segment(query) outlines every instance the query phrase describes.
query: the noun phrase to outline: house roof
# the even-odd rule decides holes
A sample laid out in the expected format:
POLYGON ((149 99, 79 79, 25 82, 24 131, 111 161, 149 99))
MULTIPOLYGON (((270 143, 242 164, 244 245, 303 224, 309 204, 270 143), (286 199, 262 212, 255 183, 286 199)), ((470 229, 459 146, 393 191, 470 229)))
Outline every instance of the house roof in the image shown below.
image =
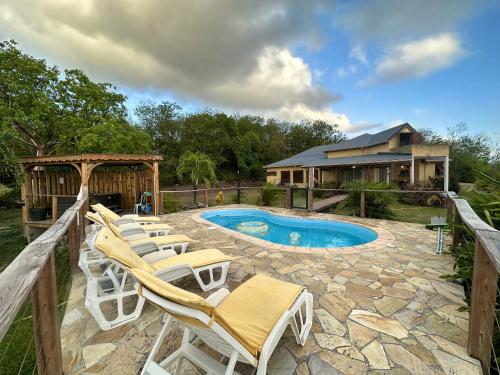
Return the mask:
POLYGON ((163 160, 163 157, 159 155, 153 155, 123 154, 72 154, 70 155, 57 155, 41 156, 20 158, 21 163, 24 165, 55 165, 76 163, 83 162, 96 162, 108 164, 136 164, 144 162, 157 161, 163 160))
MULTIPOLYGON (((314 164, 318 166, 326 160, 332 160, 327 158, 325 154, 328 151, 343 150, 357 148, 368 147, 386 142, 399 131, 405 127, 409 127, 413 129, 408 123, 405 123, 375 134, 370 134, 366 133, 359 136, 343 142, 335 144, 317 146, 290 157, 268 165, 264 166, 264 168, 271 168, 299 166, 304 166, 314 164)), ((324 164, 327 165, 334 165, 332 164, 324 164)))
POLYGON ((347 140, 343 142, 326 146, 325 151, 329 151, 344 150, 348 149, 369 147, 372 146, 387 142, 387 141, 402 129, 406 127, 409 127, 414 130, 408 123, 406 123, 387 129, 378 133, 372 134, 366 133, 354 138, 347 140))
POLYGON ((373 154, 354 156, 330 158, 324 158, 316 160, 312 160, 304 164, 303 163, 303 167, 315 167, 332 166, 353 165, 376 164, 383 164, 393 162, 402 162, 411 161, 412 157, 411 153, 379 153, 377 154, 373 154))
POLYGON ((264 168, 275 168, 282 167, 301 166, 312 161, 321 159, 325 159, 325 148, 328 145, 320 145, 322 146, 317 146, 309 149, 293 156, 289 158, 281 160, 277 162, 264 166, 264 168))

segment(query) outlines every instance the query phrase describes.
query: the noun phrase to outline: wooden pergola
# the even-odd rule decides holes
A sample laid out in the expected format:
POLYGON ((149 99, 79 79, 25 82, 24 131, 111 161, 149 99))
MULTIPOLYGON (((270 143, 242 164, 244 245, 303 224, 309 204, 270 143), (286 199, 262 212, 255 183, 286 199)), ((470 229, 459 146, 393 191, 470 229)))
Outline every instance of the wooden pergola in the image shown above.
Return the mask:
MULTIPOLYGON (((148 175, 148 180, 152 179, 152 184, 147 188, 151 190, 152 196, 154 213, 159 212, 160 203, 159 190, 159 179, 158 162, 164 159, 160 155, 108 154, 74 154, 72 155, 56 155, 20 158, 26 175, 24 182, 21 188, 21 196, 23 203, 23 220, 25 227, 25 231, 28 237, 30 227, 47 228, 56 220, 57 197, 76 197, 81 187, 83 193, 90 194, 89 183, 92 181, 93 193, 110 193, 112 189, 116 187, 115 181, 99 181, 100 175, 91 175, 95 168, 99 166, 106 166, 111 167, 116 166, 137 167, 143 165, 147 166, 150 171, 148 175), (71 166, 78 172, 79 178, 68 179, 68 186, 62 187, 65 182, 64 177, 59 177, 61 184, 57 181, 50 181, 46 174, 42 179, 37 172, 45 168, 35 168, 49 166, 71 166), (42 199, 46 201, 52 200, 52 220, 38 221, 31 221, 29 214, 30 205, 35 201, 42 199)), ((139 189, 138 183, 146 174, 138 172, 138 168, 132 168, 132 174, 136 183, 133 187, 121 186, 122 180, 120 173, 124 175, 125 173, 117 172, 120 187, 130 195, 135 203, 139 189)), ((141 187, 146 186, 141 183, 141 187)), ((53 180, 57 178, 52 176, 53 180)))

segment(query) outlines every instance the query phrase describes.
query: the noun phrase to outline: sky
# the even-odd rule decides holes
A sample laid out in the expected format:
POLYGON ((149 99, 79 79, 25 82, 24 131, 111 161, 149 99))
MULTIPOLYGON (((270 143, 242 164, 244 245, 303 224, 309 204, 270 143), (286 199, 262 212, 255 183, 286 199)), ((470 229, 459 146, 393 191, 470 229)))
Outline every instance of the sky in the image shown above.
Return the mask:
POLYGON ((207 107, 231 113, 259 115, 293 121, 321 119, 338 125, 341 130, 351 135, 377 131, 405 122, 417 128, 428 128, 445 135, 447 127, 464 121, 474 133, 488 133, 498 143, 500 134, 500 0, 371 0, 367 1, 281 0, 146 0, 37 0, 0 0, 0 40, 15 39, 23 51, 63 68, 80 68, 95 80, 112 83, 128 97, 127 106, 131 112, 140 101, 176 101, 188 111, 197 111, 207 107))

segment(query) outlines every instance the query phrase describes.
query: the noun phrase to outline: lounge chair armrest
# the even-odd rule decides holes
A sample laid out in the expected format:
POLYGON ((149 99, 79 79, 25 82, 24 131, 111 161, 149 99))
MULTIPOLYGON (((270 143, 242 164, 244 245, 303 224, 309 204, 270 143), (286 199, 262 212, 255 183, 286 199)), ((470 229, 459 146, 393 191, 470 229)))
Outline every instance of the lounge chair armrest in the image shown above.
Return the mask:
POLYGON ((176 256, 178 254, 173 250, 162 250, 164 251, 159 251, 147 254, 142 257, 143 260, 150 264, 173 256, 176 256))
POLYGON ((230 294, 229 290, 225 288, 220 288, 215 292, 211 294, 206 298, 207 302, 216 307, 230 294))
MULTIPOLYGON (((151 238, 145 231, 141 231, 141 233, 135 234, 127 237, 127 241, 132 241, 142 239, 151 239, 151 238)), ((150 241, 153 242, 155 241, 150 241)))

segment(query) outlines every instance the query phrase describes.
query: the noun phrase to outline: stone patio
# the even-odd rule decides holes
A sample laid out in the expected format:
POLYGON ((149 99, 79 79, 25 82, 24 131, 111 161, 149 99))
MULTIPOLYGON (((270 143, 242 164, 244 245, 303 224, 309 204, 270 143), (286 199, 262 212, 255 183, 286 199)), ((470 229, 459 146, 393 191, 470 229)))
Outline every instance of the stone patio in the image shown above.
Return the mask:
MULTIPOLYGON (((435 255, 436 234, 418 224, 354 218, 323 214, 314 214, 310 216, 344 220, 359 223, 392 234, 395 239, 383 247, 359 252, 339 253, 325 251, 320 254, 286 251, 264 244, 255 244, 193 220, 192 215, 197 211, 188 211, 163 216, 163 221, 172 225, 177 233, 183 233, 202 242, 190 247, 187 251, 215 247, 236 258, 229 270, 226 287, 232 290, 256 273, 266 274, 287 281, 304 285, 314 294, 314 318, 312 330, 304 347, 297 346, 290 329, 285 332, 268 365, 268 374, 395 374, 480 374, 478 362, 467 356, 465 347, 467 338, 468 313, 456 310, 463 304, 463 287, 440 279, 441 275, 452 272, 453 259, 450 255, 435 255)), ((150 350, 161 325, 161 311, 147 302, 138 321, 105 332, 101 331, 84 306, 85 280, 83 274, 74 276, 70 297, 61 330, 65 374, 138 374, 150 350)), ((177 323, 160 350, 164 356, 179 346, 183 324, 177 323)), ((176 284, 203 295, 193 278, 187 278, 176 284)), ((184 360, 181 374, 200 374, 199 370, 184 360)), ((252 374, 251 366, 239 364, 237 370, 242 374, 252 374)), ((271 209, 277 213, 292 214, 291 210, 271 209)))

